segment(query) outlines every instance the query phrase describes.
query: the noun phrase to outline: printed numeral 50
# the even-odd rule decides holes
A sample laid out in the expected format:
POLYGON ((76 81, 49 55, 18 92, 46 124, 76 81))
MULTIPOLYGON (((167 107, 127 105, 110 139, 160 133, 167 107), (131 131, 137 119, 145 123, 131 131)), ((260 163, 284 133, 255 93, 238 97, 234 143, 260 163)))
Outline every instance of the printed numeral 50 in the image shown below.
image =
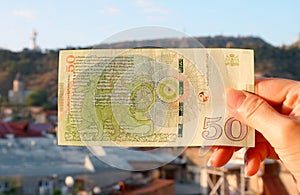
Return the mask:
MULTIPOLYGON (((225 123, 224 128, 225 134, 227 138, 233 141, 240 141, 244 139, 247 135, 248 131, 248 129, 246 125, 241 123, 240 121, 232 117, 230 119, 229 117, 225 123), (236 128, 238 132, 233 133, 233 126, 235 123, 235 126, 240 128, 236 128)), ((204 139, 211 140, 215 140, 222 136, 223 131, 223 127, 218 123, 221 121, 222 117, 217 117, 213 118, 205 117, 204 122, 202 136, 204 139)))

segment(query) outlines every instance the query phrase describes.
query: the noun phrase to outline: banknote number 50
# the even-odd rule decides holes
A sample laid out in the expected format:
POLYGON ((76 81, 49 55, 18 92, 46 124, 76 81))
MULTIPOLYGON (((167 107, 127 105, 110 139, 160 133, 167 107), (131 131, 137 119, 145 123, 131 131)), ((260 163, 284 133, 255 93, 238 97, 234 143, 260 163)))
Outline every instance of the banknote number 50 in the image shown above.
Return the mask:
POLYGON ((204 122, 202 135, 204 139, 210 140, 214 140, 218 139, 222 135, 224 131, 227 138, 233 141, 240 141, 244 139, 247 135, 248 129, 246 125, 241 123, 240 121, 232 117, 227 119, 225 123, 224 128, 219 124, 222 118, 223 117, 217 117, 213 118, 205 117, 204 122), (235 128, 232 127, 235 126, 235 128), (236 131, 238 132, 233 132, 236 131))

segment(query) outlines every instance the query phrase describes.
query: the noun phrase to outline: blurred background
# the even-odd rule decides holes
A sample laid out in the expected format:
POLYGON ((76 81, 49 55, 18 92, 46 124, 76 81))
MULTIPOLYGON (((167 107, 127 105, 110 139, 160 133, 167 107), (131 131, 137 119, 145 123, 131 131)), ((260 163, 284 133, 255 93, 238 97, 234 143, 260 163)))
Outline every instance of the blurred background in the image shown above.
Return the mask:
MULTIPOLYGON (((263 162, 257 175, 250 178, 244 176, 242 154, 237 153, 228 165, 219 169, 205 166, 211 152, 202 148, 192 147, 187 148, 178 156, 171 147, 158 155, 163 166, 159 166, 155 169, 146 170, 159 162, 146 160, 142 158, 120 158, 120 163, 132 167, 137 167, 148 171, 128 171, 116 168, 99 160, 96 155, 103 156, 110 150, 105 148, 96 154, 83 147, 75 147, 57 146, 57 101, 58 53, 60 49, 70 49, 91 48, 97 45, 102 48, 129 48, 151 44, 162 45, 162 43, 178 47, 175 37, 170 34, 143 34, 133 39, 120 36, 112 43, 108 38, 117 33, 133 28, 147 26, 159 26, 174 29, 186 34, 185 46, 189 46, 188 38, 195 37, 204 47, 223 48, 247 48, 254 49, 255 57, 255 76, 278 77, 300 80, 300 1, 293 0, 279 1, 241 1, 237 0, 221 1, 170 1, 147 0, 107 1, 102 0, 78 1, 59 1, 10 0, 1 3, 0 10, 1 23, 0 40, 0 188, 0 194, 154 194, 297 194, 292 177, 280 162, 269 160, 263 162)), ((114 156, 123 155, 115 151, 114 156)))

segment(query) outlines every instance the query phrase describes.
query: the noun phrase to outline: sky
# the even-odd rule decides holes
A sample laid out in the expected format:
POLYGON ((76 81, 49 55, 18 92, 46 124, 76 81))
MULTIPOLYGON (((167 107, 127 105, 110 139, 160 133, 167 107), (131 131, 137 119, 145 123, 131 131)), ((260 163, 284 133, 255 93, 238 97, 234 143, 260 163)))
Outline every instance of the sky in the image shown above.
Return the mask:
POLYGON ((298 40, 300 31, 300 0, 287 0, 283 1, 271 0, 253 0, 249 1, 237 0, 229 0, 225 1, 219 0, 146 0, 88 0, 84 1, 64 0, 12 0, 6 1, 2 0, 0 11, 1 24, 0 29, 0 48, 16 51, 20 51, 30 47, 30 36, 33 31, 37 32, 36 43, 42 49, 54 49, 70 47, 82 47, 89 46, 101 43, 118 33, 131 29, 148 26, 154 26, 168 28, 184 33, 191 37, 212 36, 220 35, 229 36, 258 36, 274 46, 288 45, 298 40))

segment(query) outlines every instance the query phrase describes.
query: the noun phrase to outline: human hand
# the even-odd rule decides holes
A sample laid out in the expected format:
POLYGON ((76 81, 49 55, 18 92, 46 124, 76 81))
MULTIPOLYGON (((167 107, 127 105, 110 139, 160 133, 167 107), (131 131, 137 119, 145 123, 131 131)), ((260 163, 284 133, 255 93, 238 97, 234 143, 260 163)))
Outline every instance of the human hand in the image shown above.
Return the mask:
MULTIPOLYGON (((248 149, 245 155, 245 165, 246 175, 250 176, 255 174, 258 170, 260 166, 260 162, 267 158, 280 159, 298 181, 298 189, 300 189, 300 165, 298 164, 300 161, 300 82, 282 79, 262 79, 255 82, 255 94, 242 91, 238 91, 233 89, 228 89, 227 94, 227 105, 229 113, 236 118, 246 124, 256 129, 255 147, 248 149)), ((240 149, 235 147, 215 146, 216 150, 212 155, 209 162, 211 165, 219 167, 225 165, 230 159, 235 150, 240 149)))

